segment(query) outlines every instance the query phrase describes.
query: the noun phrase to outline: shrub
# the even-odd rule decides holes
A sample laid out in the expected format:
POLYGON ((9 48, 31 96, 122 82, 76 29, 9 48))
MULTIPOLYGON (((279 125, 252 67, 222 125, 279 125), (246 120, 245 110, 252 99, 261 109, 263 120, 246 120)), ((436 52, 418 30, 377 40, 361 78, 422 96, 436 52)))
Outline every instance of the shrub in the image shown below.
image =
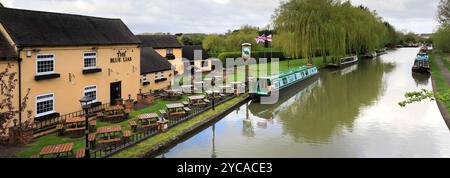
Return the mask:
MULTIPOLYGON (((280 62, 281 61, 286 60, 287 58, 284 54, 283 52, 277 51, 272 52, 254 51, 256 52, 252 52, 252 57, 256 59, 257 62, 259 62, 259 59, 263 58, 267 58, 267 61, 270 62, 272 61, 272 58, 278 58, 280 62)), ((234 59, 243 57, 241 52, 223 52, 218 55, 218 57, 222 62, 225 66, 226 63, 225 62, 227 58, 232 58, 234 59)))

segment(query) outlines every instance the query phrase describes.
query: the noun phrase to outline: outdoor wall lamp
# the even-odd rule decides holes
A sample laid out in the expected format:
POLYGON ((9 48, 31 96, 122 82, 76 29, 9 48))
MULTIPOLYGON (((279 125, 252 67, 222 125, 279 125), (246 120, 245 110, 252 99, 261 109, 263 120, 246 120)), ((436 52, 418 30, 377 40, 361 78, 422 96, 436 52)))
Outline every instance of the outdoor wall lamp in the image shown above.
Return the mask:
POLYGON ((26 55, 27 57, 31 57, 32 55, 32 50, 31 52, 30 50, 26 52, 26 55))

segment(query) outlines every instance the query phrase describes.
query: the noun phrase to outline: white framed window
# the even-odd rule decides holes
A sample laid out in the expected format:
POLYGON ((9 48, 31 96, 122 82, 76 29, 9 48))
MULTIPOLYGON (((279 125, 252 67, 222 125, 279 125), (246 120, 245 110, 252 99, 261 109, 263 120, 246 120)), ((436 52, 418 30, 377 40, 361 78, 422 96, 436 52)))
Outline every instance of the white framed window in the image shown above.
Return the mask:
POLYGON ((84 55, 84 69, 93 69, 97 68, 97 64, 96 61, 97 57, 97 53, 95 52, 85 52, 84 55))
POLYGON ((51 74, 55 73, 55 55, 53 54, 39 54, 41 55, 37 55, 36 64, 36 74, 39 75, 44 75, 51 74))
POLYGON ((169 55, 173 55, 173 49, 172 48, 168 48, 166 51, 166 54, 169 55))
POLYGON ((83 92, 84 96, 94 99, 93 100, 92 102, 97 102, 97 86, 93 85, 94 86, 89 86, 85 87, 83 92))
POLYGON ((36 103, 36 117, 44 116, 55 112, 54 108, 55 102, 54 94, 53 93, 49 93, 49 94, 40 95, 36 96, 35 105, 36 103))
POLYGON ((159 79, 159 73, 155 73, 154 75, 154 79, 157 80, 159 79))
POLYGON ((148 78, 147 75, 142 75, 141 79, 141 83, 143 83, 148 82, 148 78))
POLYGON ((165 78, 164 73, 165 72, 160 72, 160 76, 161 78, 165 78))

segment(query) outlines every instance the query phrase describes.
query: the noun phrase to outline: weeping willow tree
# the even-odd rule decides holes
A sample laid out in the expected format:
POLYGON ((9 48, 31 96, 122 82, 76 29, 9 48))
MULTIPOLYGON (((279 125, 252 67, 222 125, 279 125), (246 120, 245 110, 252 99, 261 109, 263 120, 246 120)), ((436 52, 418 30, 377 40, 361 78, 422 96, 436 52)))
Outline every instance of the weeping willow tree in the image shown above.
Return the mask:
POLYGON ((296 58, 306 57, 309 63, 313 63, 312 58, 318 55, 324 56, 324 60, 326 63, 326 56, 340 57, 351 54, 358 54, 370 52, 387 44, 388 40, 388 31, 382 19, 374 12, 372 12, 367 8, 361 6, 357 7, 353 6, 347 1, 343 2, 339 0, 291 0, 282 2, 280 6, 275 12, 273 17, 273 21, 275 28, 278 33, 273 45, 282 47, 284 52, 296 58))

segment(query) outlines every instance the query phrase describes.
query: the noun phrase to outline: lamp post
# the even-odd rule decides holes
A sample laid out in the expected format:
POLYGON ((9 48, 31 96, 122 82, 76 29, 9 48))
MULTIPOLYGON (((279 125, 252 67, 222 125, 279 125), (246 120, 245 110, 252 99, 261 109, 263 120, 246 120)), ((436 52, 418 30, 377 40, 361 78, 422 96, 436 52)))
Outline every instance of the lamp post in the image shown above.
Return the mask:
POLYGON ((90 154, 89 141, 88 139, 89 135, 89 122, 88 117, 89 107, 89 103, 93 101, 94 99, 90 97, 84 96, 83 98, 79 100, 82 108, 84 112, 85 116, 85 140, 86 144, 85 149, 85 159, 90 158, 90 154))

